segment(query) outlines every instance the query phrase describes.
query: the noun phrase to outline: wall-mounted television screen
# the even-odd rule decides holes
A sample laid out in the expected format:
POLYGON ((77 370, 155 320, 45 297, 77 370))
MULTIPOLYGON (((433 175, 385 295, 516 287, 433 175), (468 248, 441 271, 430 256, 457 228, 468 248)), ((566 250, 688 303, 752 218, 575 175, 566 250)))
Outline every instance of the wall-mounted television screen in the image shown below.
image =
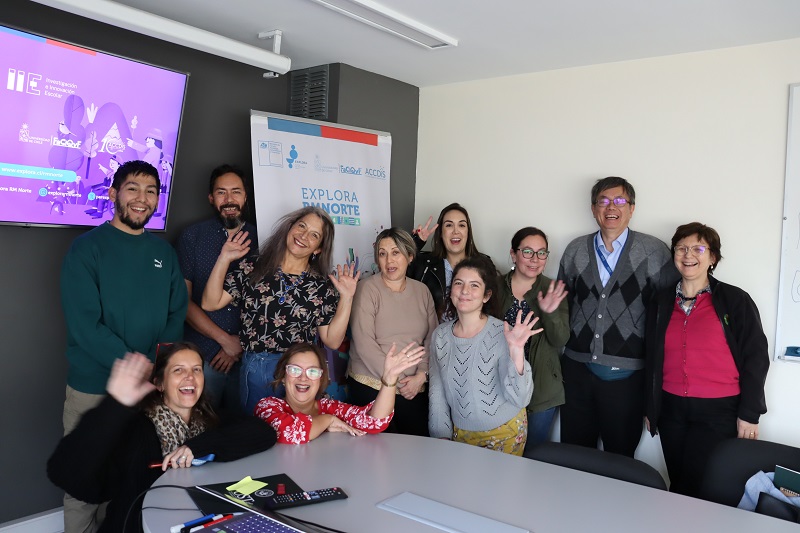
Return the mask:
POLYGON ((115 171, 123 162, 139 159, 149 162, 157 169, 162 184, 158 206, 146 228, 154 230, 165 230, 177 143, 188 76, 182 73, 103 53, 6 27, 0 25, 0 59, 3 87, 0 91, 0 224, 59 226, 96 226, 113 217, 114 205, 109 201, 108 190, 115 171))

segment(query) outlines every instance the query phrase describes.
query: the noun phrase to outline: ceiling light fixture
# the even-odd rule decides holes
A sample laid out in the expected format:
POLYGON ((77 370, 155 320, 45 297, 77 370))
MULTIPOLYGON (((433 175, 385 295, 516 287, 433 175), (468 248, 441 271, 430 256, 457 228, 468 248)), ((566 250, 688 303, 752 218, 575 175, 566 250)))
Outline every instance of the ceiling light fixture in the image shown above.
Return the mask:
POLYGON ((287 57, 204 30, 144 11, 106 0, 33 0, 38 3, 152 37, 281 74, 288 72, 291 67, 291 59, 287 57))
POLYGON ((310 0, 323 6, 366 24, 390 33, 430 49, 437 49, 458 46, 458 40, 371 0, 310 0))

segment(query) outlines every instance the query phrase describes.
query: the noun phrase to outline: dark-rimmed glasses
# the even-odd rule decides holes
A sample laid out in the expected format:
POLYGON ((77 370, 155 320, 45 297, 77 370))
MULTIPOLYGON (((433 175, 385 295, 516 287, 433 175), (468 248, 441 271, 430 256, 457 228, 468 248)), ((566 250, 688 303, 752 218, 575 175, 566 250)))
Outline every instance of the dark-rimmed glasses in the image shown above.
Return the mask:
POLYGON ((534 258, 534 254, 538 259, 543 260, 547 259, 551 251, 545 249, 535 250, 528 248, 519 248, 515 250, 520 252, 524 258, 529 259, 534 258))
POLYGON ((629 199, 622 197, 617 197, 612 199, 605 197, 601 197, 595 201, 595 205, 599 207, 607 207, 613 203, 617 207, 622 207, 630 203, 629 199))

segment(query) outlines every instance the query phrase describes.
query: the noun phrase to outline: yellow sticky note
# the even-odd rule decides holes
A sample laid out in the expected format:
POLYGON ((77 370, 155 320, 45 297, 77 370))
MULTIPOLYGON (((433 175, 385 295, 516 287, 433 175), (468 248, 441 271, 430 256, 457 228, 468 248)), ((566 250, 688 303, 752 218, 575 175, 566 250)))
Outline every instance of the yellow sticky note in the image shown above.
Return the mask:
POLYGON ((249 475, 238 482, 227 487, 226 490, 231 491, 235 491, 244 495, 248 495, 266 486, 268 484, 257 480, 253 480, 249 475))

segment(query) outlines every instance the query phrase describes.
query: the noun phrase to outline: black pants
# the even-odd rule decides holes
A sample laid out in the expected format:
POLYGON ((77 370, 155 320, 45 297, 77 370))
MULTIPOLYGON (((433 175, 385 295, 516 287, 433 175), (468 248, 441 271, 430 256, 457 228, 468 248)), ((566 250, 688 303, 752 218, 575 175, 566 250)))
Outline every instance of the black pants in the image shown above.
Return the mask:
POLYGON ((739 396, 716 398, 691 398, 678 396, 662 391, 662 409, 657 426, 670 479, 670 491, 690 496, 698 496, 706 465, 713 450, 721 441, 737 436, 737 416, 739 396))
POLYGON ((565 356, 562 361, 566 403, 561 408, 561 442, 596 448, 598 444, 598 438, 602 440, 604 450, 626 456, 633 457, 642 435, 644 408, 644 370, 637 371, 627 378, 614 381, 605 381, 600 379, 591 372, 584 363, 577 362, 565 356))
MULTIPOLYGON (((396 394, 394 416, 386 432, 425 436, 429 436, 428 429, 428 398, 427 391, 416 395, 412 400, 407 400, 399 394, 396 394)), ((348 403, 359 406, 364 406, 376 399, 378 391, 360 383, 348 377, 348 403)))

